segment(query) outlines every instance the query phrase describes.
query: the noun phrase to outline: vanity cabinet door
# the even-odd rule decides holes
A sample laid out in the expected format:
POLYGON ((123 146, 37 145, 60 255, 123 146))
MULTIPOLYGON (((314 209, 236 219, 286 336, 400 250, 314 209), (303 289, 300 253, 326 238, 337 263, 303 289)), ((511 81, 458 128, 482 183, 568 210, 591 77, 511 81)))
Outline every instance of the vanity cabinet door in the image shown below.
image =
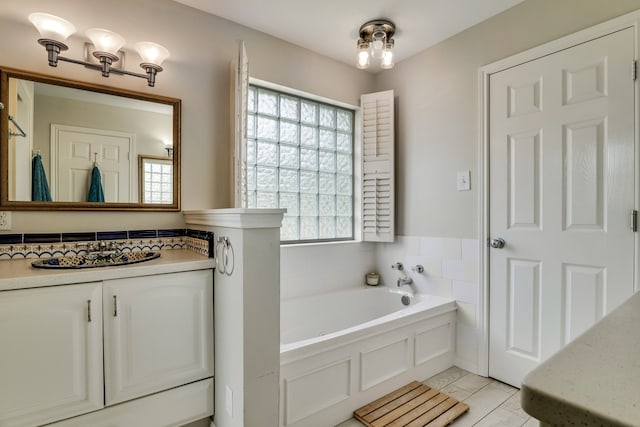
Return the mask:
POLYGON ((105 281, 103 289, 105 359, 105 401, 107 405, 113 404, 201 379, 213 376, 213 286, 212 269, 105 281))
POLYGON ((0 292, 0 426, 34 426, 103 408, 102 293, 101 282, 0 292))

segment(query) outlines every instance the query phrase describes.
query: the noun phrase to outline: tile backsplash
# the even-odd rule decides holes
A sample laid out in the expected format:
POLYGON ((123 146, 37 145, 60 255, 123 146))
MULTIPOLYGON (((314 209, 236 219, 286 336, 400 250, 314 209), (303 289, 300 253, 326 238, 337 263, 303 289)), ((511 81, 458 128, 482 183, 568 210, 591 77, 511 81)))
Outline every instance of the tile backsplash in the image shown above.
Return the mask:
POLYGON ((157 250, 188 249, 210 257, 213 255, 213 233, 204 231, 185 229, 160 229, 156 230, 126 230, 87 232, 51 233, 0 234, 0 260, 75 255, 86 253, 87 242, 96 241, 115 241, 120 249, 125 252, 133 252, 145 250, 157 250))
POLYGON ((456 299, 458 310, 456 328, 456 366, 473 371, 477 371, 479 338, 478 319, 478 308, 481 303, 480 299, 479 268, 480 244, 478 239, 468 239, 422 236, 397 236, 394 243, 381 243, 376 246, 376 263, 380 268, 381 282, 387 286, 396 287, 396 282, 400 274, 389 266, 396 262, 403 262, 405 271, 413 280, 413 288, 418 292, 456 299), (414 270, 417 264, 424 266, 424 273, 419 273, 414 270))

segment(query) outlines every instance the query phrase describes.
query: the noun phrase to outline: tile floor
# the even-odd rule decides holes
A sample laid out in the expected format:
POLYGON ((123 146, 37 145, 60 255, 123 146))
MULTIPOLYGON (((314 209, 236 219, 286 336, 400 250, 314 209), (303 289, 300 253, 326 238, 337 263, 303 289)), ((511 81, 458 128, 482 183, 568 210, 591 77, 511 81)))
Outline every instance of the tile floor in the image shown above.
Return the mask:
MULTIPOLYGON (((454 427, 480 426, 485 427, 491 426, 502 427, 538 427, 539 423, 523 411, 520 406, 520 390, 492 379, 479 376, 456 367, 452 367, 422 382, 468 404, 470 408, 468 412, 450 424, 454 427)), ((335 427, 363 427, 360 422, 352 418, 335 427)))

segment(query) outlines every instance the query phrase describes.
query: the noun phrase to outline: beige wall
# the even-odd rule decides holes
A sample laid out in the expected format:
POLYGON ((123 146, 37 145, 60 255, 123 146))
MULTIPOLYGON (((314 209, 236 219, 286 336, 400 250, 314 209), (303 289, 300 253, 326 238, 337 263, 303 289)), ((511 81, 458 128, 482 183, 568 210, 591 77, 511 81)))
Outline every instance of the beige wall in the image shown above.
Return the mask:
MULTIPOLYGON (((357 105, 360 93, 393 88, 397 98, 398 137, 397 170, 397 233, 404 235, 475 238, 478 233, 477 152, 478 148, 477 71, 481 66, 633 10, 640 7, 640 0, 528 0, 505 12, 398 64, 394 69, 373 75, 239 25, 195 10, 169 0, 58 0, 4 0, 0 13, 0 64, 74 79, 181 98, 183 102, 182 139, 183 143, 182 204, 184 210, 229 207, 229 62, 235 57, 237 40, 245 40, 251 63, 250 76, 357 105), (95 72, 76 65, 61 62, 56 70, 46 65, 44 49, 35 42, 38 33, 25 17, 32 11, 53 12, 73 22, 81 35, 88 27, 103 25, 121 34, 132 43, 139 40, 151 39, 164 45, 172 52, 164 71, 158 75, 156 89, 148 88, 142 79, 118 76, 105 79, 95 72), (455 188, 456 171, 471 169, 472 192, 457 192, 455 188)), ((175 227, 183 224, 180 213, 46 213, 46 222, 42 213, 13 212, 13 232, 44 231, 99 230, 123 227, 123 218, 126 214, 126 228, 175 227)), ((85 37, 74 36, 69 41, 71 48, 67 56, 79 57, 85 37)), ((127 50, 127 69, 135 70, 137 53, 127 50)))
MULTIPOLYGON (((360 94, 373 90, 375 77, 370 74, 253 30, 204 13, 169 0, 3 0, 0 10, 0 65, 110 86, 174 97, 182 99, 182 206, 184 210, 229 207, 229 63, 236 56, 238 39, 245 41, 250 61, 250 74, 254 77, 352 104, 358 104, 360 94), (38 32, 27 20, 27 15, 35 11, 54 13, 74 23, 79 33, 68 40, 70 47, 67 56, 80 59, 86 28, 103 26, 121 34, 127 41, 127 69, 137 71, 137 54, 130 48, 136 41, 151 40, 166 46, 171 54, 157 80, 156 88, 148 88, 144 80, 125 76, 112 76, 105 80, 98 73, 77 65, 61 62, 56 69, 47 67, 45 49, 36 43, 38 32)), ((185 225, 181 213, 125 213, 13 212, 13 232, 64 231, 84 231, 118 229, 179 227, 185 225)))
POLYGON ((636 9, 640 7, 639 0, 527 0, 522 3, 396 65, 394 69, 379 74, 376 83, 376 90, 394 89, 397 107, 397 207, 397 235, 478 238, 478 194, 477 190, 478 136, 478 69, 482 66, 636 9), (456 172, 470 169, 472 191, 460 192, 456 191, 456 172))

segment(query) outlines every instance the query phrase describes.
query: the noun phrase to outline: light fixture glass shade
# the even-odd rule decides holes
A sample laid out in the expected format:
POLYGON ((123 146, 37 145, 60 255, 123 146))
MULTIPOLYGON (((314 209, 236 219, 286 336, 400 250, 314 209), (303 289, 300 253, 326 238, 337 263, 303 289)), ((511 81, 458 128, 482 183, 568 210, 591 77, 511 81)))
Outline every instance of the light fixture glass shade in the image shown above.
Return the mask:
POLYGON ((94 28, 86 30, 86 34, 94 44, 96 52, 106 52, 113 55, 117 55, 118 50, 125 44, 125 39, 118 34, 105 29, 94 28))
POLYGON ((369 52, 365 50, 366 51, 359 51, 358 56, 358 58, 357 67, 361 69, 365 69, 369 67, 370 63, 370 57, 369 52))
POLYGON ((165 59, 170 55, 169 51, 164 47, 156 43, 150 42, 139 42, 134 45, 142 60, 142 63, 152 64, 160 66, 165 59))
POLYGON ((394 54, 393 50, 394 44, 392 39, 391 42, 386 43, 385 49, 382 54, 381 62, 380 66, 384 69, 388 69, 393 68, 394 64, 394 54))
POLYGON ((63 42, 72 34, 76 32, 76 28, 73 24, 66 20, 57 16, 45 13, 33 13, 28 16, 29 21, 37 28, 42 38, 63 42))
POLYGON ((381 58, 385 48, 386 40, 386 34, 382 31, 375 31, 372 35, 372 40, 370 44, 370 54, 372 58, 381 58))
POLYGON ((359 40, 358 44, 357 63, 357 67, 360 69, 365 69, 369 67, 370 61, 369 44, 363 40, 359 40))

